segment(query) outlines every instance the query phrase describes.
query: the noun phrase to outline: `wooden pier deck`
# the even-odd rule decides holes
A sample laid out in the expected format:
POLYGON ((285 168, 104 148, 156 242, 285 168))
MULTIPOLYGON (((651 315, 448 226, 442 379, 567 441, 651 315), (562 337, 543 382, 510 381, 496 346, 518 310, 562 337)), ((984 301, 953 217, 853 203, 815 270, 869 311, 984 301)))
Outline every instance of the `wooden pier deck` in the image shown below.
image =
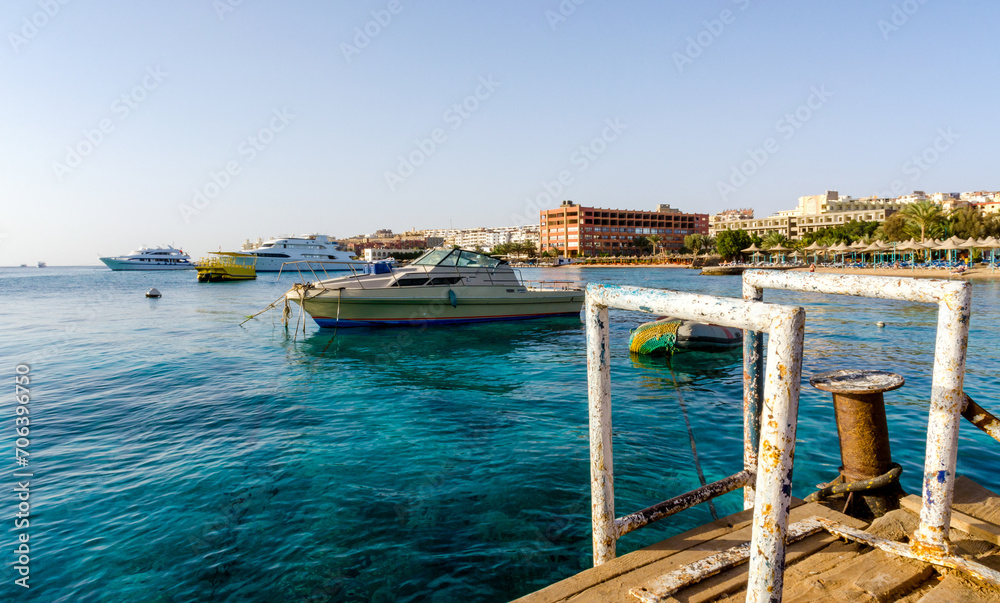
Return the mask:
MULTIPOLYGON (((971 602, 1000 603, 1000 588, 979 582, 953 570, 889 554, 821 532, 788 546, 784 584, 784 602, 801 603, 817 601, 848 602, 964 603, 971 602)), ((731 515, 578 574, 517 600, 521 603, 637 602, 629 591, 681 567, 750 540, 752 510, 731 515)), ((974 560, 1000 571, 1000 496, 961 476, 955 485, 951 537, 956 553, 974 560)), ((912 500, 905 500, 902 508, 868 524, 820 504, 793 499, 789 523, 819 515, 903 543, 919 524, 912 500)), ((664 601, 737 603, 745 600, 748 567, 745 563, 679 591, 664 601)))

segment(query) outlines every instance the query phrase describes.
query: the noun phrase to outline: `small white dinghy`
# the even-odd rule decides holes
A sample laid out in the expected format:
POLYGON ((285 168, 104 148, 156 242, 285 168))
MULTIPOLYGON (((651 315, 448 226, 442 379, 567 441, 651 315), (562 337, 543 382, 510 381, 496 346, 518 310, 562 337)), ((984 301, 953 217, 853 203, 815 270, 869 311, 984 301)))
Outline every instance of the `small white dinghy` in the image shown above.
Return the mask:
POLYGON ((661 317, 656 320, 645 323, 630 332, 630 352, 642 354, 671 354, 675 349, 696 350, 719 350, 728 349, 741 345, 743 341, 742 330, 670 317, 661 317))

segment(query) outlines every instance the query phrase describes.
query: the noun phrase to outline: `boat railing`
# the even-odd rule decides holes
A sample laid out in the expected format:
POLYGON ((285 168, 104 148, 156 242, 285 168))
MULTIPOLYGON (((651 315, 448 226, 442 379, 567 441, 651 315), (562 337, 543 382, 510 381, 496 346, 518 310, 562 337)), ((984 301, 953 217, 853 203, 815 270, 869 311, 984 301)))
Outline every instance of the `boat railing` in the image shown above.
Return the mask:
MULTIPOLYGON (((283 262, 278 274, 278 281, 286 266, 296 269, 301 282, 306 282, 305 274, 311 274, 313 278, 312 283, 317 286, 325 280, 331 280, 327 267, 331 265, 347 265, 352 274, 344 276, 351 277, 356 278, 366 273, 359 273, 355 268, 360 264, 350 261, 323 260, 296 260, 298 261, 283 262), (324 275, 324 278, 320 278, 317 269, 324 275)), ((363 284, 359 278, 357 281, 362 290, 364 288, 363 284)))
MULTIPOLYGON (((364 280, 358 277, 374 274, 366 270, 372 264, 360 264, 366 268, 365 272, 358 272, 358 263, 328 260, 300 260, 283 263, 278 275, 279 279, 286 266, 295 269, 298 273, 299 279, 305 282, 307 275, 311 275, 313 285, 320 288, 328 288, 323 282, 337 277, 331 277, 326 268, 331 265, 346 265, 352 273, 343 277, 353 279, 361 289, 365 289, 364 280)), ((454 285, 467 285, 466 279, 470 277, 482 277, 491 285, 508 283, 494 279, 495 269, 485 266, 437 266, 415 265, 410 264, 409 268, 419 268, 428 279, 452 276, 456 276, 462 278, 454 285), (431 272, 436 269, 440 274, 436 275, 431 272)), ((390 267, 389 275, 392 279, 393 285, 398 286, 398 273, 390 267)), ((518 273, 517 279, 523 283, 518 273)))
MULTIPOLYGON (((749 548, 752 566, 783 567, 785 555, 785 534, 790 503, 791 473, 801 369, 805 311, 801 308, 663 290, 590 283, 586 290, 586 327, 591 470, 593 557, 595 567, 615 558, 617 539, 634 530, 737 489, 756 483, 753 540, 749 548), (770 334, 763 399, 768 415, 761 437, 768 443, 769 454, 728 477, 620 518, 615 515, 610 369, 612 354, 609 342, 609 308, 664 315, 770 334)), ((750 590, 780 593, 782 577, 772 574, 750 590)))
POLYGON ((585 282, 570 280, 527 280, 519 279, 526 288, 531 289, 546 289, 569 290, 583 290, 586 284, 585 282))

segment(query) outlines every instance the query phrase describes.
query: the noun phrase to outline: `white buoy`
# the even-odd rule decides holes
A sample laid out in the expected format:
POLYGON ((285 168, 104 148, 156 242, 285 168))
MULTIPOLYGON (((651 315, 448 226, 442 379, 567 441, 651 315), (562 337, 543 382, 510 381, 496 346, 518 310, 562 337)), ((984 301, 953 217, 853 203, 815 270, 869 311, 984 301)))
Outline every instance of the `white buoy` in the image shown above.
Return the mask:
POLYGON ((879 321, 875 324, 880 328, 885 327, 885 322, 881 321, 879 321))
POLYGON ((162 294, 159 290, 154 287, 149 290, 145 295, 148 298, 160 298, 162 294))

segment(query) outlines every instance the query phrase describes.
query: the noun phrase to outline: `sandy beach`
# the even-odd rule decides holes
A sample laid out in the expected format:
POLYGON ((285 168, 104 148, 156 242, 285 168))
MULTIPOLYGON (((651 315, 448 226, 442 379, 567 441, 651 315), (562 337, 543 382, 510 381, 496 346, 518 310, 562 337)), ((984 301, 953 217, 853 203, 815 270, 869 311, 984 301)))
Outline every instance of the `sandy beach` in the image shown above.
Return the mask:
MULTIPOLYGON (((951 274, 948 270, 940 269, 853 269, 816 267, 815 273, 869 275, 903 277, 962 280, 977 279, 1000 279, 1000 270, 993 271, 988 267, 974 267, 961 274, 951 274)), ((797 271, 809 271, 808 267, 793 269, 797 271)))
POLYGON ((601 264, 595 263, 574 263, 572 264, 565 264, 558 267, 565 267, 570 266, 576 268, 667 268, 688 269, 692 268, 690 264, 656 263, 646 264, 603 263, 601 264))
MULTIPOLYGON (((979 279, 1000 279, 1000 270, 992 270, 988 267, 976 266, 961 274, 953 274, 943 269, 853 269, 822 267, 817 267, 815 273, 867 275, 960 280, 979 279)), ((676 268, 691 269, 690 264, 617 264, 613 263, 601 264, 589 264, 576 263, 563 265, 562 267, 587 268, 676 268)), ((789 270, 801 272, 810 270, 806 266, 789 270)), ((749 269, 767 269, 767 266, 748 268, 749 269)))

